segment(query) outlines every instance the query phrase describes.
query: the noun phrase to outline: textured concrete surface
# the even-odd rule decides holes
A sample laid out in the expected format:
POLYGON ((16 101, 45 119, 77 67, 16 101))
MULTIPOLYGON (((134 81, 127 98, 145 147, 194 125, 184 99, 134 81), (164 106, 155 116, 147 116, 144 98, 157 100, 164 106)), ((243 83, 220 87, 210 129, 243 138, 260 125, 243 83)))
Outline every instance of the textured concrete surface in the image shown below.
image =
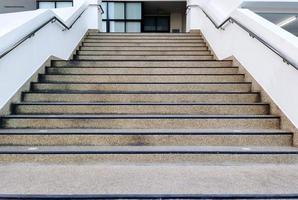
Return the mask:
POLYGON ((214 135, 188 135, 184 134, 178 135, 141 135, 143 134, 135 135, 90 135, 82 133, 79 135, 64 134, 58 135, 48 135, 45 133, 41 133, 38 135, 9 135, 11 134, 4 135, 0 135, 0 144, 5 145, 13 144, 14 145, 109 145, 113 146, 118 145, 189 145, 220 145, 233 146, 250 145, 254 146, 258 145, 267 146, 291 146, 293 138, 291 134, 268 135, 260 133, 257 135, 241 134, 229 135, 222 134, 214 135))
POLYGON ((55 82, 77 82, 82 83, 106 82, 130 82, 128 83, 135 82, 159 83, 162 82, 172 83, 183 82, 216 82, 220 80, 220 82, 239 82, 244 80, 244 74, 225 74, 227 75, 219 74, 211 75, 213 74, 202 75, 204 74, 198 75, 186 75, 182 74, 176 75, 145 75, 147 74, 139 75, 86 75, 88 74, 80 75, 51 75, 47 74, 41 76, 42 80, 46 81, 55 82))
POLYGON ((60 66, 78 66, 82 67, 87 66, 92 67, 96 66, 97 67, 222 67, 233 66, 231 60, 218 61, 214 60, 214 61, 171 61, 167 62, 159 61, 150 61, 152 62, 144 61, 55 61, 53 62, 53 66, 59 67, 60 66))
POLYGON ((127 56, 129 55, 121 56, 116 56, 118 55, 110 56, 101 55, 97 56, 78 55, 77 54, 76 59, 87 60, 112 60, 110 61, 117 60, 127 60, 127 61, 131 60, 135 61, 136 60, 149 60, 147 61, 154 60, 166 61, 181 60, 190 60, 188 61, 195 60, 213 60, 213 56, 209 55, 187 56, 177 56, 179 55, 171 56, 166 55, 164 56, 157 56, 143 55, 137 56, 133 55, 127 56))
POLYGON ((156 50, 153 49, 148 51, 149 50, 130 51, 118 49, 119 50, 109 51, 102 50, 96 51, 80 51, 79 50, 78 55, 157 55, 181 55, 211 55, 211 52, 206 50, 204 51, 194 50, 196 51, 184 51, 170 50, 166 51, 156 50))
POLYGON ((152 51, 166 51, 164 50, 171 51, 186 51, 184 50, 191 51, 198 51, 207 50, 209 49, 205 46, 199 47, 181 47, 183 46, 175 47, 169 47, 163 46, 157 47, 151 48, 153 47, 132 47, 134 46, 126 47, 89 47, 85 47, 83 46, 79 49, 81 50, 98 51, 98 50, 102 51, 111 50, 132 50, 136 51, 140 50, 142 51, 147 50, 152 51))
POLYGON ((217 103, 253 103, 259 101, 259 95, 256 93, 215 93, 192 93, 188 94, 171 92, 173 93, 148 93, 144 92, 138 93, 132 93, 134 92, 126 93, 117 92, 111 93, 98 93, 94 92, 86 93, 81 93, 79 94, 74 92, 62 93, 48 93, 24 93, 24 101, 29 101, 36 102, 40 101, 69 102, 117 102, 121 103, 126 102, 153 102, 157 103, 164 102, 197 102, 204 103, 202 102, 217 103))
POLYGON ((269 106, 262 104, 239 105, 235 104, 227 105, 203 104, 183 105, 179 104, 165 105, 167 104, 155 105, 138 104, 130 105, 122 105, 88 104, 68 104, 66 103, 61 105, 57 104, 46 103, 42 105, 38 104, 28 105, 16 105, 15 110, 16 114, 78 114, 184 114, 207 115, 262 115, 269 114, 269 106))
POLYGON ((133 42, 125 43, 115 43, 111 42, 93 43, 95 42, 89 43, 83 42, 84 46, 120 46, 118 47, 125 46, 123 47, 130 46, 143 46, 148 47, 165 46, 177 47, 181 46, 198 47, 204 47, 207 45, 204 43, 182 43, 184 44, 178 43, 145 43, 139 42, 131 43, 133 42))
POLYGON ((126 163, 135 163, 139 162, 148 163, 173 163, 177 162, 184 163, 192 163, 221 165, 230 164, 244 165, 249 163, 254 164, 258 163, 267 164, 271 163, 280 164, 298 164, 298 149, 289 147, 254 147, 246 146, 242 147, 220 146, 2 146, 0 149, 0 163, 15 162, 29 162, 52 163, 74 163, 78 162, 85 163, 97 161, 103 163, 109 162, 126 163))
POLYGON ((150 75, 155 74, 155 75, 164 74, 237 74, 238 72, 238 68, 236 67, 209 67, 203 68, 205 67, 189 68, 184 67, 178 68, 152 68, 154 67, 148 68, 150 67, 143 68, 139 67, 131 68, 113 68, 91 67, 82 67, 84 68, 76 67, 51 67, 46 69, 49 74, 84 74, 109 74, 107 75, 116 74, 146 74, 150 75))
POLYGON ((151 92, 160 92, 164 91, 171 92, 181 92, 185 91, 192 92, 208 92, 206 91, 213 92, 249 92, 251 89, 251 83, 222 83, 216 82, 218 83, 185 83, 181 84, 169 83, 158 84, 150 83, 113 83, 107 84, 101 83, 91 83, 93 84, 87 83, 36 83, 32 84, 32 88, 36 91, 64 91, 62 92, 71 91, 97 91, 106 92, 119 91, 117 92, 123 91, 138 92, 136 91, 151 92))
POLYGON ((126 40, 114 38, 101 38, 103 39, 93 38, 88 37, 83 41, 86 42, 99 43, 103 42, 108 43, 159 43, 165 43, 165 46, 169 44, 170 43, 180 43, 182 47, 184 44, 191 43, 204 43, 204 40, 200 38, 196 39, 198 38, 190 39, 192 38, 179 38, 178 40, 170 39, 144 39, 134 39, 126 40))
POLYGON ((132 165, 103 164, 94 163, 82 165, 78 164, 60 165, 49 164, 47 165, 28 164, 14 164, 0 165, 0 193, 3 194, 95 194, 198 194, 243 194, 298 193, 298 165, 261 165, 239 166, 214 166, 170 164, 145 165, 140 163, 132 165))
POLYGON ((151 128, 149 129, 158 128, 160 129, 165 128, 181 129, 186 128, 242 128, 247 129, 251 128, 270 129, 279 129, 279 119, 277 116, 265 115, 243 115, 239 116, 227 115, 222 116, 220 115, 147 115, 56 115, 11 115, 8 117, 3 118, 3 124, 4 128, 103 128, 101 129, 110 128, 133 128, 140 129, 151 128))

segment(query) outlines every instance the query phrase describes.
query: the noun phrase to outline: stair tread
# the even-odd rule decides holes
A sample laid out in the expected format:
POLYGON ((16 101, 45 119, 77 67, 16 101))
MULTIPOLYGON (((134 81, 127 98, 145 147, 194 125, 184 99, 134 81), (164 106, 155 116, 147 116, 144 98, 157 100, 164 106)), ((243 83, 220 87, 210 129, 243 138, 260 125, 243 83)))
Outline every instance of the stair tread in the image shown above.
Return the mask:
POLYGON ((250 82, 62 82, 64 81, 56 82, 48 81, 46 82, 32 82, 32 84, 81 84, 85 85, 92 84, 98 84, 102 85, 105 84, 110 85, 114 84, 118 85, 122 84, 127 85, 149 85, 159 85, 157 84, 164 85, 176 85, 174 84, 183 85, 195 85, 204 84, 208 85, 221 84, 226 84, 224 85, 231 84, 235 85, 240 84, 253 84, 250 82))
POLYGON ((260 94, 257 92, 247 92, 227 91, 221 91, 223 92, 217 91, 209 91, 211 92, 205 91, 176 91, 178 92, 170 91, 110 91, 112 92, 106 91, 95 91, 93 90, 79 91, 65 90, 65 92, 61 90, 60 91, 56 91, 55 90, 51 91, 34 91, 24 92, 24 94, 31 94, 29 93, 38 94, 83 94, 260 94))
POLYGON ((293 134, 290 132, 285 130, 279 129, 89 129, 86 128, 82 129, 0 129, 0 135, 7 134, 149 134, 147 135, 162 134, 172 135, 179 134, 199 134, 197 135, 204 134, 212 134, 217 135, 215 134, 223 135, 221 134, 243 135, 247 134, 248 135, 253 134, 251 135, 268 134, 293 134))
POLYGON ((33 199, 34 196, 38 199, 130 199, 228 199, 287 199, 285 198, 297 199, 297 185, 298 177, 293 175, 296 174, 298 169, 298 165, 275 165, 271 164, 249 165, 203 165, 187 163, 163 164, 159 163, 149 164, 111 164, 113 163, 103 164, 95 162, 91 163, 75 163, 69 164, 61 163, 57 165, 51 163, 39 165, 33 163, 0 164, 0 173, 2 185, 1 191, 8 195, 0 195, 4 199, 23 199, 22 196, 28 199, 33 199), (38 183, 33 186, 32 183, 38 183), (30 192, 27 190, 30 186, 30 192))
POLYGON ((134 153, 161 153, 159 154, 168 153, 213 153, 218 154, 220 153, 227 154, 231 153, 242 154, 298 154, 298 148, 292 147, 281 147, 271 146, 267 147, 245 146, 188 146, 38 146, 34 147, 30 146, 0 146, 0 154, 12 152, 11 153, 36 153, 71 153, 69 154, 76 153, 104 153, 125 153, 129 154, 134 153))
POLYGON ((50 74, 42 74, 42 76, 139 76, 137 77, 142 76, 203 76, 201 75, 206 76, 244 76, 244 74, 236 73, 238 74, 217 74, 207 73, 209 74, 204 73, 188 74, 107 74, 109 73, 105 74, 66 74, 68 73, 62 74, 56 73, 52 73, 50 74))
POLYGON ((14 105, 66 105, 64 106, 71 105, 87 105, 85 106, 92 105, 103 105, 101 106, 108 105, 113 105, 117 106, 126 105, 144 105, 144 106, 148 105, 152 106, 156 105, 157 106, 161 105, 178 106, 188 106, 194 105, 194 106, 198 105, 202 106, 207 105, 207 106, 211 105, 218 106, 224 105, 225 106, 259 106, 270 105, 267 103, 258 102, 256 103, 199 103, 201 102, 193 103, 174 103, 168 102, 170 103, 164 102, 157 103, 147 102, 129 102, 125 103, 121 102, 111 102, 113 103, 107 102, 23 102, 19 103, 14 103, 14 105))
POLYGON ((107 114, 98 114, 94 115, 86 114, 74 115, 76 114, 64 115, 38 115, 33 114, 35 115, 8 115, 3 117, 4 119, 7 118, 7 119, 12 118, 17 118, 24 119, 22 118, 32 119, 45 118, 49 119, 53 118, 53 119, 57 118, 62 119, 71 119, 75 118, 78 119, 82 118, 99 119, 116 119, 114 118, 121 119, 166 119, 170 118, 174 119, 178 118, 185 119, 193 119, 191 118, 200 119, 219 119, 217 118, 226 119, 245 119, 254 118, 259 119, 257 118, 264 119, 279 118, 279 116, 275 115, 188 115, 176 115, 178 114, 172 115, 160 115, 156 114, 154 115, 150 114, 146 115, 140 114, 120 114, 122 115, 116 114, 111 115, 107 114))
MULTIPOLYGON (((237 69, 239 68, 234 66, 216 67, 182 67, 106 67, 86 66, 88 67, 83 67, 84 70, 85 69, 92 69, 96 68, 105 69, 132 69, 130 68, 137 69, 227 69, 237 69)), ((51 66, 46 68, 53 69, 83 69, 79 66, 74 66, 60 67, 51 66)))

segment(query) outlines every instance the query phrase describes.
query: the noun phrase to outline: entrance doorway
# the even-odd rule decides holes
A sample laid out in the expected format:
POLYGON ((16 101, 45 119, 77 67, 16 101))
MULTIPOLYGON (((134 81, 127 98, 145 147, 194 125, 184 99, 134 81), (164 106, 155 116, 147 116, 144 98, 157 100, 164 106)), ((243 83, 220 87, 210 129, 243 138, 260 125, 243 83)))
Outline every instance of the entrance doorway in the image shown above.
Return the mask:
POLYGON ((142 32, 170 32, 170 16, 145 16, 143 22, 143 28, 142 32))

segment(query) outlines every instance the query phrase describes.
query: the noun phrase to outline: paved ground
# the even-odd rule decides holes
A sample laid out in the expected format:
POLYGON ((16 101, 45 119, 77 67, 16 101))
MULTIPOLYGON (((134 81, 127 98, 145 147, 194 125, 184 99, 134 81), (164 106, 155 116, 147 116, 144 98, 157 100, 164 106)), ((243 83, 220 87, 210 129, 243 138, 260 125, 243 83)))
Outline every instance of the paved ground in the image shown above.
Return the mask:
POLYGON ((298 165, 261 165, 239 166, 214 166, 173 164, 171 165, 163 164, 151 166, 143 164, 133 165, 102 164, 96 163, 81 165, 77 164, 61 165, 51 165, 31 164, 0 164, 0 194, 105 194, 178 194, 223 194, 227 193, 242 194, 253 194, 259 193, 263 194, 278 193, 298 193, 298 165))

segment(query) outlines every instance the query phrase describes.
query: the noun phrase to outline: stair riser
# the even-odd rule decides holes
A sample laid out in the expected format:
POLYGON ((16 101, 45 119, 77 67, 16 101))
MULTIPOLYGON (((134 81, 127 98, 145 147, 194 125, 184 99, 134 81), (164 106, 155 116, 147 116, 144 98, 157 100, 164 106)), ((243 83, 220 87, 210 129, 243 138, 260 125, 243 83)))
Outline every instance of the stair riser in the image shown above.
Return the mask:
POLYGON ((193 60, 197 61, 198 60, 212 60, 214 59, 213 56, 115 56, 91 56, 83 55, 79 55, 74 57, 76 58, 74 59, 85 60, 125 60, 129 61, 142 60, 164 60, 168 61, 179 60, 189 60, 189 61, 193 60))
POLYGON ((162 47, 164 46, 156 47, 86 47, 82 46, 81 48, 80 46, 80 50, 93 51, 127 51, 125 50, 134 51, 169 51, 173 52, 186 51, 205 51, 209 49, 205 46, 206 47, 183 47, 179 46, 175 47, 162 47))
POLYGON ((238 128, 261 129, 279 129, 279 118, 234 118, 230 119, 218 118, 211 119, 201 118, 194 119, 188 118, 160 118, 154 119, 150 118, 140 119, 131 118, 125 119, 118 119, 108 118, 110 119, 100 118, 96 119, 92 118, 88 118, 76 119, 72 118, 68 119, 57 118, 57 119, 46 118, 32 119, 28 118, 24 119, 3 119, 4 128, 103 128, 101 129, 120 128, 134 129, 155 128, 163 129, 172 128, 172 129, 179 128, 183 129, 200 128, 238 128))
POLYGON ((94 51, 80 50, 82 51, 78 51, 78 55, 94 55, 98 56, 109 55, 131 55, 154 56, 171 56, 175 55, 180 56, 192 56, 207 55, 211 55, 210 51, 154 51, 156 50, 148 51, 129 51, 125 50, 111 51, 94 51))
POLYGON ((86 39, 101 40, 103 41, 108 40, 119 40, 123 41, 123 40, 127 41, 136 40, 155 40, 162 41, 167 40, 171 41, 176 40, 202 40, 204 39, 200 36, 190 36, 192 37, 186 36, 174 36, 170 37, 166 36, 157 36, 159 37, 153 36, 136 36, 132 37, 122 36, 99 36, 89 35, 91 36, 87 36, 86 39))
POLYGON ((238 83, 232 84, 58 84, 60 83, 52 84, 46 84, 48 83, 38 84, 32 84, 32 89, 35 91, 94 91, 119 91, 117 92, 124 91, 144 91, 148 92, 152 91, 159 92, 165 91, 170 92, 179 92, 183 91, 192 92, 206 91, 213 92, 223 92, 227 91, 234 92, 251 92, 251 84, 236 84, 238 83))
POLYGON ((291 135, 0 135, 0 145, 74 145, 98 145, 107 146, 112 145, 122 146, 137 145, 160 146, 196 146, 200 145, 205 146, 258 146, 287 146, 291 145, 292 137, 291 135))
POLYGON ((131 105, 127 106, 123 105, 115 105, 111 106, 95 105, 97 106, 91 105, 17 105, 16 108, 16 113, 19 114, 183 114, 216 115, 251 115, 268 114, 269 109, 268 106, 262 105, 252 106, 244 105, 240 106, 236 105, 231 106, 223 105, 200 105, 184 106, 180 105, 178 106, 156 105, 131 105))
POLYGON ((171 102, 175 103, 184 102, 198 102, 219 103, 223 103, 225 102, 230 103, 234 102, 235 103, 251 103, 259 101, 259 96, 256 94, 240 94, 242 95, 236 94, 69 94, 65 93, 59 94, 53 94, 49 93, 41 94, 28 93, 24 95, 24 101, 31 101, 35 102, 42 101, 70 102, 156 102, 154 103, 162 102, 171 102))
POLYGON ((132 164, 141 163, 151 163, 149 164, 158 163, 177 163, 181 162, 185 163, 187 162, 191 163, 206 164, 261 164, 293 164, 298 162, 298 155, 282 155, 262 154, 264 155, 254 154, 251 155, 247 154, 242 155, 240 154, 219 154, 213 153, 215 154, 102 154, 64 155, 66 154, 58 155, 15 155, 17 154, 11 155, 0 155, 0 163, 19 162, 31 162, 60 163, 81 162, 85 162, 108 163, 134 163, 132 164))
POLYGON ((197 42, 193 43, 158 43, 160 42, 152 43, 144 43, 140 42, 136 43, 117 43, 109 42, 111 43, 106 42, 98 43, 93 43, 83 42, 83 46, 87 47, 88 45, 89 47, 96 46, 101 47, 118 46, 122 47, 120 46, 126 47, 130 46, 137 47, 167 47, 181 47, 179 46, 186 47, 206 47, 206 43, 202 42, 202 43, 197 42))
POLYGON ((238 72, 238 68, 64 68, 58 67, 56 68, 47 68, 47 74, 237 74, 238 72))
POLYGON ((108 37, 120 37, 118 36, 125 37, 141 37, 145 36, 156 37, 194 37, 201 36, 201 34, 199 33, 102 33, 94 32, 90 32, 89 31, 88 36, 98 36, 103 37, 101 36, 108 37))
POLYGON ((60 67, 66 67, 70 66, 85 67, 83 66, 90 67, 228 67, 232 66, 232 62, 230 61, 220 61, 222 62, 216 61, 177 61, 173 62, 169 61, 150 61, 152 62, 144 61, 121 61, 123 62, 117 61, 66 61, 53 61, 53 66, 60 67))
POLYGON ((165 82, 169 83, 186 82, 239 82, 244 81, 244 76, 242 75, 185 75, 168 75, 164 76, 154 75, 149 76, 145 75, 128 75, 124 76, 116 75, 44 75, 40 76, 40 81, 61 82, 75 82, 79 83, 102 82, 108 83, 106 82, 119 82, 123 83, 124 82, 129 83, 138 82, 165 83, 165 82))
POLYGON ((204 43, 204 40, 202 39, 183 39, 183 38, 175 40, 171 39, 172 40, 164 39, 132 39, 128 40, 120 39, 106 39, 108 38, 102 39, 96 39, 86 38, 84 41, 84 42, 89 43, 118 43, 116 44, 125 43, 142 43, 140 44, 149 43, 160 43, 164 44, 175 43, 184 43, 182 44, 189 43, 204 43))

